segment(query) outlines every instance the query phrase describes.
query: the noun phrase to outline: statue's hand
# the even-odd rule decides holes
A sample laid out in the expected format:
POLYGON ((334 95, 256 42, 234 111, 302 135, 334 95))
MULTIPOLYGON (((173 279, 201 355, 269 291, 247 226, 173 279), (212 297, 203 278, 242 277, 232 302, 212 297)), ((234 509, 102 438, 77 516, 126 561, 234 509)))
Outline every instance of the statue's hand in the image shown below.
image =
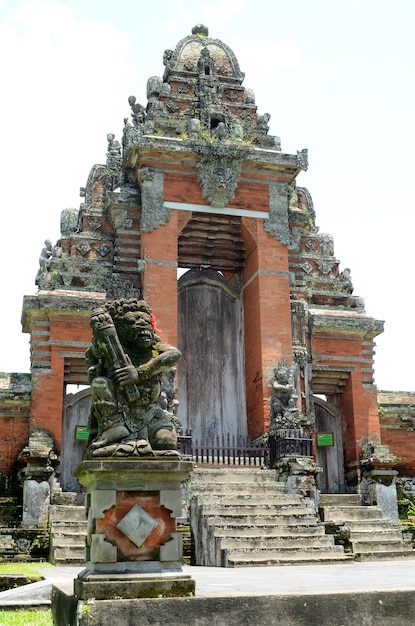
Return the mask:
POLYGON ((131 365, 126 367, 116 370, 115 374, 115 378, 119 386, 123 387, 127 385, 133 384, 138 382, 138 374, 136 368, 131 365))

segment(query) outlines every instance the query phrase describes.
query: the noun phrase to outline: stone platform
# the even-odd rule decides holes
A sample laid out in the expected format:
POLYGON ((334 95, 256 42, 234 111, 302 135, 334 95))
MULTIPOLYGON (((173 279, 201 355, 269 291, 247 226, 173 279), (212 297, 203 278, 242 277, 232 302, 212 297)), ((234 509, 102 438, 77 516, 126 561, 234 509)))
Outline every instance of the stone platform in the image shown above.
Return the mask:
POLYGON ((374 563, 241 568, 234 570, 206 567, 183 567, 196 580, 196 596, 185 598, 161 598, 112 601, 77 601, 73 596, 70 582, 56 582, 53 590, 55 623, 72 624, 76 626, 114 626, 125 626, 138 623, 144 626, 156 625, 181 626, 249 626, 254 621, 265 626, 332 626, 408 626, 412 624, 415 607, 415 561, 386 561, 381 565, 374 563), (58 612, 62 623, 55 620, 58 612))

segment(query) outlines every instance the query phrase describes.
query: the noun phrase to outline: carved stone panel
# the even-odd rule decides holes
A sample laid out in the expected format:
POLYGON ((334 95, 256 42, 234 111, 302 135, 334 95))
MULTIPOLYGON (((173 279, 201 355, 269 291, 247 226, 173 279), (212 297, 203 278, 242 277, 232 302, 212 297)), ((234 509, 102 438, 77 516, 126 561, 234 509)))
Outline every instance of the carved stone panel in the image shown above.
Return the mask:
POLYGON ((142 232, 151 232, 159 226, 169 221, 169 210, 163 206, 163 172, 147 167, 140 170, 140 176, 142 196, 142 206, 140 228, 142 232))
POLYGON ((288 204, 289 186, 285 183, 277 183, 275 184, 270 184, 269 191, 269 199, 270 213, 269 218, 265 220, 264 227, 267 232, 272 235, 282 243, 289 244, 290 238, 288 220, 288 204))

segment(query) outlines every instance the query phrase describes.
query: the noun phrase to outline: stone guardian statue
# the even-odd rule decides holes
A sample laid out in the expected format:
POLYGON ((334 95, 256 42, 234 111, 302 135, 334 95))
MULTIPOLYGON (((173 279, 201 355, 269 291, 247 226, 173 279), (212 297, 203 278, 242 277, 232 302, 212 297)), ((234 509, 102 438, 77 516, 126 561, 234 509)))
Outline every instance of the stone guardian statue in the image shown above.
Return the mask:
POLYGON ((91 315, 91 325, 93 333, 92 343, 86 354, 86 361, 93 399, 89 423, 89 439, 87 449, 87 458, 109 457, 152 456, 161 454, 176 455, 177 435, 169 413, 161 406, 162 374, 176 365, 181 355, 177 348, 162 343, 157 334, 156 323, 150 307, 143 300, 122 299, 107 302, 101 307, 94 310, 91 315))

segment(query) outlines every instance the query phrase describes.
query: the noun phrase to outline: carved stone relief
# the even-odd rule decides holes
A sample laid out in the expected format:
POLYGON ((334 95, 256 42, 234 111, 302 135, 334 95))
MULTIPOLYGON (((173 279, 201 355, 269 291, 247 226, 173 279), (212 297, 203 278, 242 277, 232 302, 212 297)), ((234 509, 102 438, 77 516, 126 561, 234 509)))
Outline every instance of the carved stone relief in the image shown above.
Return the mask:
POLYGON ((285 183, 276 183, 269 186, 269 198, 270 214, 268 219, 265 218, 264 227, 267 232, 272 235, 282 243, 287 244, 289 243, 290 239, 288 220, 288 207, 289 185, 285 183))
POLYGON ((145 167, 140 170, 139 178, 141 183, 142 201, 140 228, 142 232, 151 232, 159 226, 168 222, 170 217, 169 210, 163 206, 163 172, 151 168, 145 167))

